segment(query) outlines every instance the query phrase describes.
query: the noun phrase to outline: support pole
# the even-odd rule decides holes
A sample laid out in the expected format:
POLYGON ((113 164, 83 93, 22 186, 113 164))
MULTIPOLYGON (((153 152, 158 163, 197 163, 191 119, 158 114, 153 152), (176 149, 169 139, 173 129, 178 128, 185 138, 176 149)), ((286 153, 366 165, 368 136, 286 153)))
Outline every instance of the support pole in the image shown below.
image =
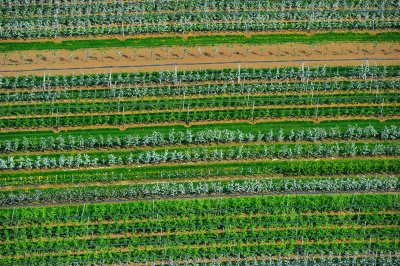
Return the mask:
POLYGON ((109 79, 109 88, 111 88, 112 84, 112 67, 110 68, 109 79))
POLYGON ((174 72, 174 83, 177 84, 178 80, 177 66, 175 63, 174 72))
POLYGON ((240 84, 241 80, 241 76, 240 78, 241 72, 241 63, 238 63, 238 75, 237 76, 238 84, 240 84))
POLYGON ((42 89, 45 90, 45 89, 46 75, 44 71, 43 81, 42 85, 42 89))

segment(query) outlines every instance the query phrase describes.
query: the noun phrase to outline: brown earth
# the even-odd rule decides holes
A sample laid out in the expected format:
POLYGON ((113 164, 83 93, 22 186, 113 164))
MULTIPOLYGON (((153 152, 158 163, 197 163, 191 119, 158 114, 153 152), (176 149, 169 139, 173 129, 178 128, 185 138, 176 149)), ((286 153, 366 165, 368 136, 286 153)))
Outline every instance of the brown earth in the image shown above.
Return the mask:
POLYGON ((241 68, 253 67, 251 68, 294 66, 300 67, 304 59, 304 66, 328 65, 332 66, 343 65, 360 65, 365 64, 365 58, 378 58, 384 60, 369 60, 369 65, 391 65, 400 63, 400 43, 364 43, 342 42, 340 43, 327 43, 311 45, 307 44, 291 43, 272 45, 236 45, 238 44, 213 46, 144 48, 83 49, 74 51, 63 50, 47 51, 26 51, 6 53, 1 56, 2 71, 16 71, 14 72, 3 72, 4 75, 21 75, 30 74, 43 75, 44 71, 32 69, 52 68, 61 70, 46 70, 46 74, 70 74, 93 73, 157 71, 165 70, 174 71, 176 65, 178 70, 209 69, 238 68, 238 62, 242 61, 241 68), (92 69, 66 69, 69 68, 103 67, 108 68, 92 69), (32 70, 28 72, 17 72, 21 70, 32 70), (124 69, 117 66, 130 66, 124 69), (313 62, 308 60, 323 60, 313 62), (339 59, 344 61, 331 61, 339 59))

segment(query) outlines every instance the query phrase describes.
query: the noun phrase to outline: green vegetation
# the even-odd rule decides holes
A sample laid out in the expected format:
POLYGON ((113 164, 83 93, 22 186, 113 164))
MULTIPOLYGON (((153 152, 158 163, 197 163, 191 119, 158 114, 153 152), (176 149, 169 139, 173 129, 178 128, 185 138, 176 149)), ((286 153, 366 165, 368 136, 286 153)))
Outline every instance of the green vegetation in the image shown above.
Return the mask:
POLYGON ((348 252, 361 252, 366 248, 379 252, 394 252, 398 249, 399 219, 398 213, 399 199, 397 195, 348 195, 342 195, 245 197, 217 199, 140 201, 114 204, 90 204, 83 206, 70 206, 31 208, 20 208, 13 210, 4 210, 0 212, 1 219, 5 224, 0 228, 0 233, 4 238, 0 260, 4 265, 12 261, 35 263, 47 262, 62 263, 77 259, 88 262, 96 258, 96 254, 89 250, 95 244, 97 252, 103 254, 103 262, 156 260, 171 259, 178 259, 183 255, 191 255, 191 258, 211 256, 216 253, 230 255, 237 253, 244 255, 279 254, 304 251, 310 254, 325 252, 343 253, 348 252), (47 231, 35 226, 35 224, 46 225, 47 231), (74 254, 78 251, 85 251, 84 255, 74 254), (91 235, 90 241, 86 240, 85 236, 91 235), (145 251, 137 247, 145 246, 145 251))
POLYGON ((220 266, 400 265, 400 66, 395 58, 400 42, 398 0, 334 0, 262 1, 256 0, 58 1, 38 0, 32 1, 0 0, 0 53, 5 75, 0 75, 0 265, 59 265, 220 266), (139 63, 108 69, 111 61, 121 60, 139 63), (209 69, 198 68, 196 61, 208 58, 209 69), (249 64, 248 60, 260 56, 260 64, 249 64), (149 59, 161 62, 140 68, 149 59), (233 59, 227 64, 218 62, 220 57, 233 59), (11 72, 23 65, 21 73, 11 72))
POLYGON ((115 39, 69 40, 58 42, 49 41, 39 42, 35 41, 25 42, 0 42, 0 52, 5 52, 31 50, 56 50, 63 49, 72 50, 93 48, 128 47, 147 48, 151 47, 178 46, 202 46, 213 45, 236 44, 258 45, 263 44, 296 43, 304 43, 311 44, 315 43, 334 42, 398 42, 400 38, 400 32, 388 32, 372 34, 368 33, 357 33, 347 32, 343 33, 333 32, 328 33, 302 34, 272 34, 268 35, 262 34, 255 34, 248 37, 239 34, 231 35, 216 35, 196 36, 182 37, 178 36, 170 37, 162 37, 128 38, 124 40, 115 39))

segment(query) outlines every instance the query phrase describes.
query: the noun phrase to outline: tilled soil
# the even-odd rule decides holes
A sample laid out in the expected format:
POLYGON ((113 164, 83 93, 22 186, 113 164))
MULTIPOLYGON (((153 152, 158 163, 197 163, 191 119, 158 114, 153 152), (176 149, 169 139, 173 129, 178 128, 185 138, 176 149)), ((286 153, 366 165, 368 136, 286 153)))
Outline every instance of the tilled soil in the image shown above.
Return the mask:
POLYGON ((167 70, 171 71, 178 70, 239 68, 239 63, 241 68, 251 68, 295 66, 300 67, 304 62, 305 66, 327 65, 331 66, 346 65, 364 65, 367 57, 370 65, 387 65, 400 64, 400 43, 369 43, 339 42, 341 43, 306 44, 292 43, 268 45, 240 45, 236 44, 213 46, 145 48, 84 49, 73 51, 64 50, 48 51, 28 51, 8 53, 7 57, 1 56, 1 63, 2 67, 0 74, 7 75, 17 75, 70 74, 93 73, 156 71, 167 70))

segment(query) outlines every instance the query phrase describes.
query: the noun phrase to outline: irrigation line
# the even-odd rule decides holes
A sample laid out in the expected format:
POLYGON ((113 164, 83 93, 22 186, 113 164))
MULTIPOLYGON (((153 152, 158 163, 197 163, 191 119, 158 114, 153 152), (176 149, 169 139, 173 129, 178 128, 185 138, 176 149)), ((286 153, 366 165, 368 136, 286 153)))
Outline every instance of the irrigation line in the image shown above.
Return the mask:
POLYGON ((266 63, 284 63, 297 62, 301 63, 306 62, 334 62, 357 61, 399 61, 400 63, 400 58, 370 58, 367 57, 363 58, 348 58, 326 59, 303 59, 281 60, 258 60, 244 61, 240 60, 234 61, 228 61, 224 62, 220 61, 216 62, 204 62, 182 63, 178 64, 174 63, 156 64, 129 65, 120 65, 114 66, 110 65, 106 66, 90 67, 82 67, 60 68, 38 68, 18 70, 0 70, 0 73, 28 72, 39 71, 52 71, 75 70, 84 70, 101 69, 124 68, 139 68, 149 67, 178 66, 186 66, 209 65, 241 64, 266 63))

